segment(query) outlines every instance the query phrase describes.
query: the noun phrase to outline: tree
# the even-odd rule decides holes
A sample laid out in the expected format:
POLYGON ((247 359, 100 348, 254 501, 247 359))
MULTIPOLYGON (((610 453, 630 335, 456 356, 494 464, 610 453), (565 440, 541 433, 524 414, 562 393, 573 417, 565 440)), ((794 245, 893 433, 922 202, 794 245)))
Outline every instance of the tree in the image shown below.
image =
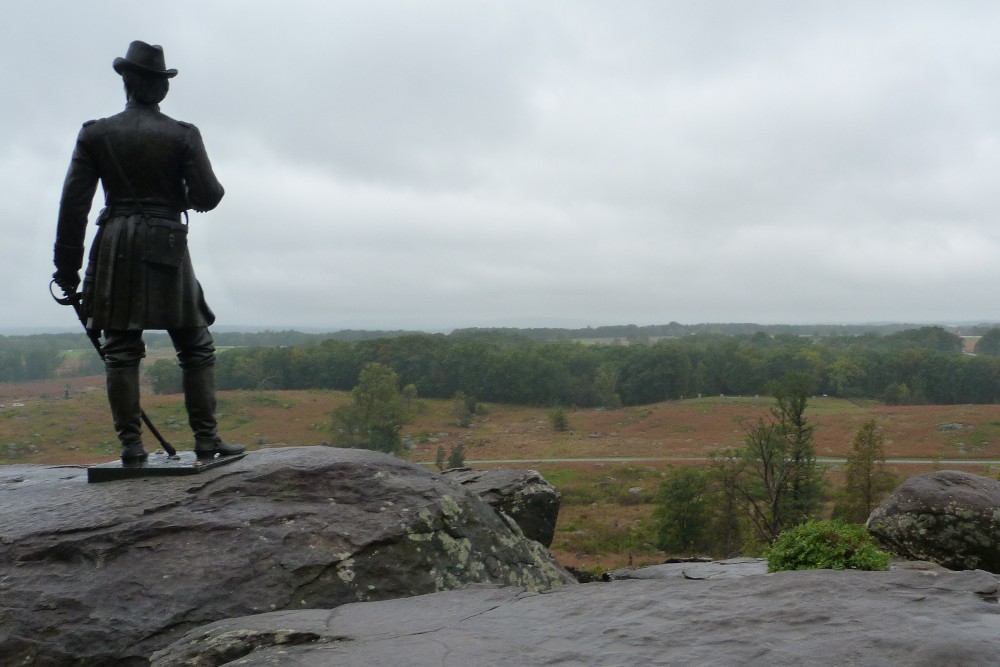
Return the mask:
POLYGON ((403 387, 401 398, 405 412, 410 415, 417 411, 417 401, 418 393, 416 385, 411 383, 403 387))
POLYGON ((703 470, 692 467, 671 468, 658 490, 654 515, 656 523, 657 548, 672 554, 693 554, 706 548, 705 532, 709 511, 709 493, 708 474, 703 470))
POLYGON ((896 482, 895 476, 889 471, 886 465, 884 450, 884 435, 878 431, 874 420, 868 420, 861 425, 855 436, 851 451, 847 458, 845 469, 845 484, 834 514, 846 521, 856 523, 864 523, 878 504, 882 501, 895 486, 896 482))
POLYGON ((457 425, 463 428, 467 428, 471 426, 472 422, 472 417, 475 411, 476 402, 474 398, 466 396, 463 391, 456 391, 453 397, 453 409, 457 425))
POLYGON ((556 408, 549 412, 550 421, 554 430, 558 432, 564 432, 569 429, 569 425, 567 416, 565 412, 562 408, 556 408))
POLYGON ((160 359, 146 369, 145 374, 151 380, 152 389, 155 394, 166 394, 179 393, 183 391, 182 382, 182 372, 178 364, 174 361, 164 359, 160 359))
POLYGON ((622 407, 622 400, 617 391, 617 387, 619 376, 618 370, 614 365, 607 363, 603 363, 596 369, 593 384, 593 390, 595 399, 598 405, 606 409, 617 409, 622 407))
POLYGON ((787 456, 790 468, 785 513, 787 520, 794 524, 808 520, 818 507, 821 488, 821 480, 816 462, 814 438, 814 426, 807 421, 805 412, 812 389, 812 380, 802 373, 793 373, 786 376, 771 389, 778 404, 771 410, 780 427, 780 432, 787 442, 787 456))
POLYGON ((761 418, 745 427, 744 447, 741 452, 742 469, 735 482, 737 492, 746 504, 750 520, 761 540, 770 544, 785 528, 807 521, 818 508, 822 477, 816 465, 813 438, 814 427, 805 419, 810 383, 809 377, 799 374, 790 374, 772 389, 778 404, 771 411, 770 419, 761 418))
POLYGON ((974 350, 977 355, 994 356, 1000 356, 1000 328, 993 328, 988 331, 976 342, 974 350))
POLYGON ((443 445, 439 444, 437 448, 435 464, 438 469, 443 471, 446 466, 446 453, 443 445))
POLYGON ((711 454, 710 480, 713 491, 713 514, 709 529, 710 552, 714 555, 729 558, 740 553, 742 545, 741 517, 745 515, 739 490, 739 482, 743 473, 743 463, 738 451, 732 448, 711 454))
POLYGON ((465 455, 464 446, 462 443, 458 443, 452 448, 448 458, 448 462, 447 464, 449 469, 465 467, 465 455))
POLYGON ((351 392, 352 403, 338 408, 333 412, 334 444, 343 447, 365 448, 398 455, 402 450, 401 425, 405 419, 396 373, 383 364, 372 362, 364 366, 359 376, 358 384, 351 392))
POLYGON ((759 539, 767 543, 772 542, 789 522, 785 514, 787 492, 793 469, 787 456, 787 442, 782 433, 778 423, 759 418, 755 423, 745 426, 744 446, 741 452, 743 463, 743 472, 736 482, 736 489, 745 503, 749 517, 759 539))

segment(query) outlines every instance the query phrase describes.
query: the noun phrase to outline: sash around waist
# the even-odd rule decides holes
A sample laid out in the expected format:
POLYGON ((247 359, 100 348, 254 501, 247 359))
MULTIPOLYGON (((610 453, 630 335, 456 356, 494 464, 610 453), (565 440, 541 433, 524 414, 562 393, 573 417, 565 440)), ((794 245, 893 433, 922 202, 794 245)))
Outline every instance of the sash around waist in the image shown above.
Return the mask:
POLYGON ((120 203, 107 205, 100 215, 98 224, 109 218, 136 215, 143 215, 153 218, 169 220, 177 222, 181 221, 181 212, 175 208, 163 205, 144 203, 140 206, 134 203, 120 203))

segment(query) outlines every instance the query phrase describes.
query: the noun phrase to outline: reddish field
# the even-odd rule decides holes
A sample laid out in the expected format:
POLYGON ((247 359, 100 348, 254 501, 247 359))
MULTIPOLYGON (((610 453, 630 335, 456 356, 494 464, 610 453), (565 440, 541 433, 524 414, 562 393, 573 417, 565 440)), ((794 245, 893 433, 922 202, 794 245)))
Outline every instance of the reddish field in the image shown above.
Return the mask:
MULTIPOLYGON (((416 417, 402 429, 411 448, 407 456, 415 462, 433 463, 439 445, 447 452, 460 442, 466 447, 466 459, 481 467, 497 465, 538 469, 565 494, 552 552, 562 564, 597 569, 661 562, 665 555, 651 549, 647 540, 636 548, 635 535, 649 535, 652 497, 669 465, 703 465, 711 451, 742 445, 744 421, 766 415, 773 401, 764 398, 714 397, 615 410, 567 410, 570 431, 555 432, 547 409, 488 404, 469 429, 457 427, 451 400, 420 400, 416 417), (541 458, 608 459, 612 457, 663 458, 659 461, 540 462, 541 458), (536 459, 517 463, 488 463, 502 459, 536 459)), ((885 434, 887 457, 925 459, 923 463, 891 464, 901 479, 945 465, 995 477, 1000 468, 1000 405, 896 406, 815 397, 806 414, 814 426, 819 457, 844 457, 861 422, 873 418, 885 434), (991 463, 955 463, 950 460, 987 460, 991 463)), ((100 376, 0 387, 0 463, 91 464, 113 459, 118 451, 100 376)), ((349 398, 345 392, 317 391, 220 392, 219 423, 226 437, 255 449, 272 446, 319 444, 330 439, 330 413, 349 398)), ((148 415, 177 449, 188 450, 192 445, 180 395, 155 396, 147 389, 142 400, 148 415)), ((840 465, 825 467, 829 489, 840 485, 840 465)))
MULTIPOLYGON (((636 457, 703 458, 715 450, 742 445, 744 422, 766 415, 773 401, 766 398, 712 397, 613 410, 567 410, 570 431, 556 432, 551 426, 547 409, 502 405, 486 405, 484 414, 477 415, 471 429, 456 426, 451 401, 421 400, 422 408, 402 431, 413 445, 410 460, 432 463, 439 445, 449 448, 462 441, 469 460, 636 457)), ((895 406, 817 397, 811 401, 806 415, 814 425, 818 457, 845 456, 856 431, 863 421, 873 418, 885 435, 888 458, 955 459, 1000 459, 1000 405, 895 406)), ((25 384, 0 384, 0 461, 60 464, 94 463, 116 452, 101 376, 25 384)), ((349 399, 344 392, 318 391, 252 391, 220 392, 220 423, 227 437, 251 446, 312 445, 329 440, 331 409, 349 399)), ((157 396, 146 390, 142 400, 147 413, 173 443, 183 449, 191 446, 180 395, 157 396)))

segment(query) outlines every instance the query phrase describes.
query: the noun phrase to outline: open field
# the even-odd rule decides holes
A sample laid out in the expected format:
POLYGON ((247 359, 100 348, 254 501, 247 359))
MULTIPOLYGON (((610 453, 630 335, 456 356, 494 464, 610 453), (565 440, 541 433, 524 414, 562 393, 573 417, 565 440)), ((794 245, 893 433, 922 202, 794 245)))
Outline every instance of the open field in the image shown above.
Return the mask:
MULTIPOLYGON (((662 561, 663 556, 650 547, 652 500, 665 469, 671 465, 701 465, 712 451, 742 445, 743 422, 766 414, 773 401, 763 397, 712 397, 613 410, 566 410, 570 430, 557 433, 550 424, 549 409, 489 404, 469 428, 457 427, 451 401, 421 399, 416 416, 402 431, 412 447, 406 456, 414 462, 433 463, 439 445, 449 450, 460 442, 465 446, 467 459, 485 468, 492 459, 606 459, 617 457, 664 459, 633 462, 538 462, 502 465, 538 469, 565 495, 553 551, 562 563, 598 569, 662 561)), ((887 457, 924 459, 924 463, 893 464, 901 478, 944 466, 992 476, 1000 474, 1000 405, 896 406, 818 397, 812 400, 806 415, 814 425, 818 457, 843 457, 848 453, 855 432, 866 419, 874 419, 885 434, 887 457), (995 464, 953 462, 995 460, 995 464)), ((48 382, 0 386, 0 463, 87 464, 108 461, 118 455, 101 376, 48 382)), ((220 392, 219 421, 225 437, 253 448, 320 444, 330 439, 330 412, 350 398, 345 392, 319 391, 220 392)), ((180 395, 157 396, 146 390, 143 401, 147 413, 173 445, 183 450, 193 447, 180 395)), ((839 465, 826 466, 828 484, 839 485, 839 465)), ((147 447, 156 442, 147 436, 147 447)))

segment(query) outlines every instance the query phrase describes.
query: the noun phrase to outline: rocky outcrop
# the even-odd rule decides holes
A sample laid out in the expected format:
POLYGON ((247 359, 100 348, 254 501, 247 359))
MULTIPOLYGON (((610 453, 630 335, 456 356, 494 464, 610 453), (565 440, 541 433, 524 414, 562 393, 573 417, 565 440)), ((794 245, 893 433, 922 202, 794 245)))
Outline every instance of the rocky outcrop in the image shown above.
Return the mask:
POLYGON ((687 562, 675 562, 639 568, 622 568, 605 573, 604 579, 608 581, 631 579, 659 579, 682 578, 696 580, 719 579, 735 579, 751 576, 766 574, 768 570, 767 560, 760 558, 734 558, 725 560, 711 561, 692 560, 687 562))
POLYGON ((957 471, 939 471, 911 477, 871 514, 867 526, 880 542, 903 557, 934 562, 952 569, 982 569, 1000 574, 1000 481, 957 471))
POLYGON ((168 477, 87 484, 85 469, 32 466, 0 466, 0 663, 14 665, 145 665, 150 655, 194 628, 216 620, 276 610, 335 607, 346 603, 418 595, 479 583, 511 585, 541 591, 573 580, 538 543, 524 537, 478 497, 420 467, 370 451, 309 447, 255 451, 241 461, 190 477, 168 477))
POLYGON ((512 518, 526 536, 549 548, 553 539, 561 501, 561 496, 554 486, 547 481, 537 471, 508 469, 476 470, 464 467, 443 471, 443 475, 481 497, 496 510, 512 518))
POLYGON ((214 667, 219 665, 305 667, 333 665, 406 665, 412 667, 455 665, 495 667, 550 665, 603 666, 607 665, 770 666, 891 665, 895 667, 945 665, 994 666, 1000 647, 1000 608, 997 604, 998 577, 982 571, 933 574, 909 570, 884 572, 835 571, 796 571, 726 580, 669 579, 616 581, 558 588, 540 595, 515 588, 478 588, 382 602, 345 605, 336 609, 281 612, 224 621, 191 631, 182 640, 152 657, 154 667, 214 667))

